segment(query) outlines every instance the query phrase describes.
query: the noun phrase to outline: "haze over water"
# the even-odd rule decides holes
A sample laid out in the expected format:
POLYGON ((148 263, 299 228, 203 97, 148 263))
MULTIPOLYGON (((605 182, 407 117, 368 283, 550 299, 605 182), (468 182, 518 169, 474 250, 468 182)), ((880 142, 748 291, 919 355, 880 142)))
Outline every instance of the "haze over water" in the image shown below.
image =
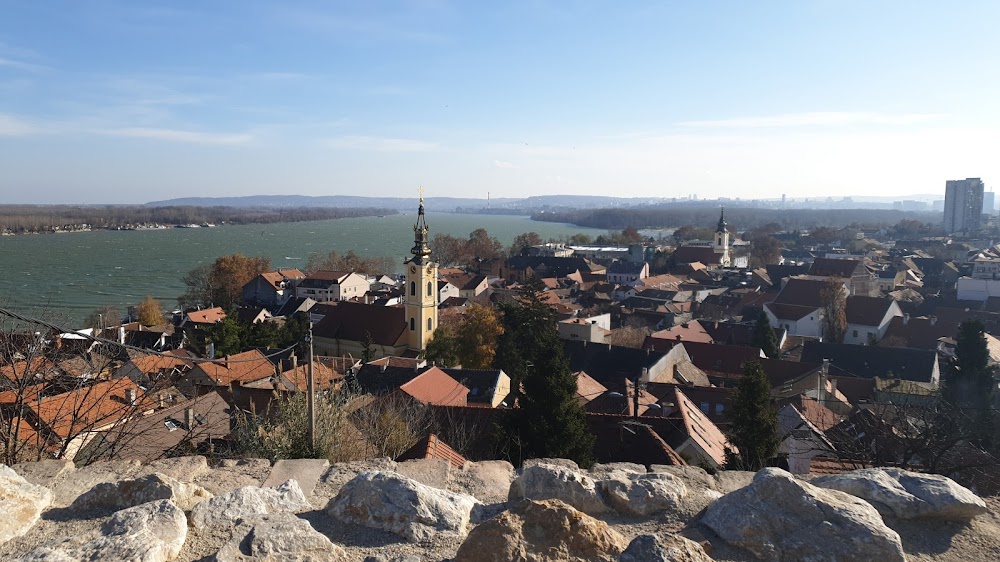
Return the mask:
MULTIPOLYGON (((126 307, 137 303, 147 294, 154 295, 168 311, 176 307, 176 298, 185 291, 181 276, 198 265, 210 263, 219 256, 236 253, 270 257, 274 268, 304 267, 309 254, 334 250, 342 253, 352 250, 364 256, 396 256, 402 262, 412 245, 414 213, 407 214, 310 222, 225 226, 205 228, 126 231, 104 231, 0 237, 0 303, 19 312, 40 315, 54 321, 79 322, 99 306, 114 305, 124 317, 126 307)), ((464 237, 477 228, 484 227, 507 247, 518 233, 533 231, 545 238, 566 236, 581 232, 596 236, 605 231, 564 224, 531 221, 528 217, 451 214, 432 214, 428 217, 431 234, 444 233, 464 237)))

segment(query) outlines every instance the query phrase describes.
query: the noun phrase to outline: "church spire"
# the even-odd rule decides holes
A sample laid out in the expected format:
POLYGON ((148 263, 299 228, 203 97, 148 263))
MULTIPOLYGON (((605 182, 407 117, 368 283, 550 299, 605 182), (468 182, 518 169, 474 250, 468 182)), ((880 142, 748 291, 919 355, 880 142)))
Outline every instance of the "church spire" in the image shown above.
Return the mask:
POLYGON ((724 206, 721 209, 720 217, 717 228, 717 232, 727 232, 727 224, 724 218, 724 206))
POLYGON ((414 257, 413 260, 420 264, 424 259, 429 258, 431 251, 428 244, 428 228, 425 217, 423 191, 422 186, 419 190, 420 195, 417 222, 414 226, 414 240, 415 244, 411 251, 414 257))

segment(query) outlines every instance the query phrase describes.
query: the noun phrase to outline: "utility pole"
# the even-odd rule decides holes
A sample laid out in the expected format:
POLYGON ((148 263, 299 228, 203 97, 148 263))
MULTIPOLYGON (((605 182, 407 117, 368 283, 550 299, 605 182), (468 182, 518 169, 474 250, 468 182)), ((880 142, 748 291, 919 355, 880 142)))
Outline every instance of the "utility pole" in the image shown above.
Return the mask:
POLYGON ((316 442, 315 427, 316 423, 315 416, 315 385, 313 365, 314 358, 313 341, 313 324, 310 319, 307 338, 308 346, 307 391, 308 431, 308 437, 311 449, 315 452, 316 442))

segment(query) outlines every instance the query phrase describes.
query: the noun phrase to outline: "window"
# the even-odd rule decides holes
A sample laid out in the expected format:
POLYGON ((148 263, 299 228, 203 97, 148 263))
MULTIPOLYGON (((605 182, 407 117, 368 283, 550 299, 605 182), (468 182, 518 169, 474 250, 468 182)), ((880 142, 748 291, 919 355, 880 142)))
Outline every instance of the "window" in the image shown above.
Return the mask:
POLYGON ((411 281, 410 286, 410 294, 411 296, 415 296, 416 295, 415 282, 413 281, 411 281))
POLYGON ((716 415, 722 415, 724 411, 724 404, 719 403, 715 405, 715 411, 716 415))
POLYGON ((858 337, 858 332, 857 330, 853 330, 853 337, 858 337))
POLYGON ((701 402, 700 404, 700 408, 704 413, 708 413, 710 410, 710 406, 708 402, 701 402))
POLYGON ((427 296, 432 296, 433 294, 432 282, 428 281, 427 284, 427 296))
POLYGON ((432 329, 432 320, 433 319, 429 318, 427 320, 427 329, 428 331, 432 329))
POLYGON ((412 316, 410 319, 410 330, 413 331, 415 330, 415 320, 412 316))

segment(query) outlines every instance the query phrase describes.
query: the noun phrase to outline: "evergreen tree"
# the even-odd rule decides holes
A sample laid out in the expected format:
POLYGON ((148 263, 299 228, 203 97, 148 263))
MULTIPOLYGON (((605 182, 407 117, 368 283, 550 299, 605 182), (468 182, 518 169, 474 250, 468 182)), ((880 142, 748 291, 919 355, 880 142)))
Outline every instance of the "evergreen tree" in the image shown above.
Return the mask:
POLYGON ((990 435, 992 424, 992 413, 991 409, 994 383, 993 368, 989 366, 989 353, 982 323, 977 320, 966 320, 960 324, 956 340, 956 355, 949 363, 946 370, 947 374, 942 394, 945 401, 961 414, 964 422, 974 429, 973 433, 984 439, 990 435))
POLYGON ((778 343, 766 313, 762 310, 755 324, 752 338, 752 342, 754 346, 761 348, 765 355, 769 358, 775 359, 779 357, 780 350, 778 348, 778 343))
POLYGON ((593 464, 594 437, 589 431, 584 410, 577 400, 577 383, 562 352, 562 344, 557 332, 554 315, 549 307, 540 301, 534 291, 526 291, 516 299, 501 304, 503 332, 498 338, 497 351, 494 366, 505 371, 512 378, 512 390, 519 395, 518 408, 514 411, 512 433, 520 440, 521 450, 513 452, 515 462, 534 457, 555 457, 572 459, 582 466, 593 464))
POLYGON ((247 330, 245 326, 238 322, 234 314, 228 316, 210 327, 207 331, 209 335, 209 340, 215 344, 215 352, 216 356, 223 356, 237 354, 244 350, 247 330))
POLYGON ((734 449, 726 448, 726 468, 733 470, 746 470, 755 471, 767 466, 769 461, 777 455, 780 442, 777 417, 777 413, 771 399, 771 386, 765 373, 758 361, 744 363, 744 374, 738 383, 732 396, 731 424, 727 436, 729 443, 734 449))

